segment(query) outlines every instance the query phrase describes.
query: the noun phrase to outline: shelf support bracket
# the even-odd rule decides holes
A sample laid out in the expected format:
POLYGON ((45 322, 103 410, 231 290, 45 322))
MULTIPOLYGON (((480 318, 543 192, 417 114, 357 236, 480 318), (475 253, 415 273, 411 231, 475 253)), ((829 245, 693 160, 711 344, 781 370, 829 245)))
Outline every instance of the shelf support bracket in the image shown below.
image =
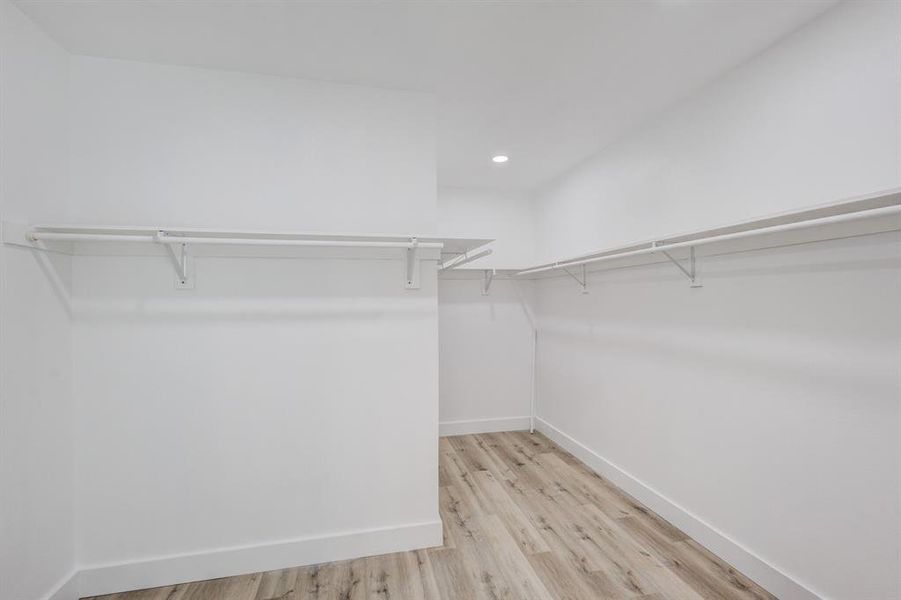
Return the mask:
POLYGON ((695 251, 695 246, 689 247, 688 268, 685 267, 681 262, 676 259, 665 250, 661 249, 662 254, 682 272, 689 280, 690 287, 695 288, 704 287, 698 278, 695 251))
POLYGON ((193 265, 194 267, 193 258, 189 253, 187 244, 178 242, 176 238, 169 237, 167 233, 163 231, 159 231, 156 236, 157 242, 161 243, 165 248, 169 256, 176 273, 176 278, 175 287, 178 289, 194 289, 193 265), (174 247, 176 245, 180 245, 180 252, 177 253, 174 247))
POLYGON ((483 273, 484 275, 483 283, 482 288, 482 295, 485 296, 489 295, 491 285, 493 281, 496 271, 493 269, 485 269, 483 273))
POLYGON ((417 237, 410 237, 410 247, 405 249, 405 289, 420 289, 420 279, 421 271, 420 250, 417 237))
POLYGON ((566 274, 572 278, 580 285, 582 294, 588 294, 587 286, 586 265, 582 263, 581 268, 581 278, 571 272, 567 267, 562 267, 566 274))

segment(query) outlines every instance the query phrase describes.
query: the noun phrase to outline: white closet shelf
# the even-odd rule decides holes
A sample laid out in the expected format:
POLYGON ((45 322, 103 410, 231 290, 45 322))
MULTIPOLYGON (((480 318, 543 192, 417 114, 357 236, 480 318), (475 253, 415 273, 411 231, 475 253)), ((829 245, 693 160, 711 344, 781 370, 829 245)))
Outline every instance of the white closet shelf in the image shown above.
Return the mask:
POLYGON ((834 203, 740 222, 698 231, 673 235, 632 243, 525 268, 511 273, 517 277, 536 278, 552 275, 567 275, 577 280, 585 291, 585 266, 607 261, 628 262, 630 266, 670 260, 687 277, 692 285, 698 286, 695 269, 695 248, 707 247, 707 255, 739 252, 901 230, 901 188, 894 188, 834 203), (669 252, 680 250, 683 255, 678 259, 669 252), (581 276, 570 269, 581 268, 581 276))
POLYGON ((13 222, 2 222, 3 242, 32 249, 78 254, 77 248, 81 244, 144 244, 162 246, 170 257, 176 270, 178 287, 189 288, 193 285, 190 274, 192 263, 189 248, 195 246, 233 246, 369 249, 377 250, 401 249, 406 265, 406 287, 412 289, 419 288, 419 264, 421 260, 441 260, 441 255, 462 256, 494 240, 482 239, 410 235, 269 231, 224 230, 172 227, 67 225, 30 225, 13 222))
POLYGON ((235 245, 261 245, 359 247, 405 247, 439 248, 448 253, 462 254, 492 241, 487 239, 453 238, 432 236, 322 232, 263 231, 255 230, 219 230, 200 228, 132 226, 48 225, 25 225, 20 223, 4 222, 4 242, 32 247, 35 241, 76 243, 117 242, 156 242, 235 245))

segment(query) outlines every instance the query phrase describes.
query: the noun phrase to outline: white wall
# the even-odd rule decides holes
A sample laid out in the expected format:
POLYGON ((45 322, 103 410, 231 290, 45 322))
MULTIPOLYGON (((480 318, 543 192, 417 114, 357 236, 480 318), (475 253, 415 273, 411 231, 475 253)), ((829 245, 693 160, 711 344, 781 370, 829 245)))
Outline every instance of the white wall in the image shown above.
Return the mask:
POLYGON ((482 269, 517 269, 535 263, 535 225, 529 194, 485 189, 441 187, 438 192, 438 229, 443 235, 497 240, 488 246, 494 253, 453 271, 443 273, 439 282, 440 364, 440 418, 442 435, 525 429, 529 427, 533 349, 533 329, 520 299, 520 294, 528 296, 532 290, 529 282, 515 283, 499 276, 495 279, 487 296, 482 295, 482 269))
MULTIPOLYGON (((669 264, 592 274, 587 297, 565 276, 537 284, 539 315, 538 411, 544 428, 640 498, 786 599, 810 597, 803 587, 827 599, 884 600, 901 596, 898 579, 901 523, 898 365, 901 361, 901 241, 896 233, 702 260, 704 288, 692 290, 669 264)), ((535 201, 543 259, 547 259, 839 199, 898 185, 901 95, 898 3, 845 3, 621 142, 609 147, 543 191, 535 201)))
MULTIPOLYGON (((175 292, 170 267, 160 256, 80 256, 73 259, 74 338, 64 304, 32 254, 2 246, 0 453, 0 521, 0 596, 41 598, 66 580, 74 565, 76 519, 86 594, 429 544, 435 533, 439 309, 442 341, 442 419, 515 417, 528 395, 526 323, 503 280, 483 299, 475 281, 441 282, 441 309, 433 269, 427 265, 420 292, 402 290, 399 260, 198 258, 196 290, 175 292), (445 350, 472 346, 497 345, 483 359, 499 382, 465 376, 467 358, 444 359, 445 350), (79 452, 75 453, 69 343, 74 346, 79 452)), ((898 597, 899 462, 898 357, 898 238, 884 236, 704 262, 706 289, 691 291, 664 266, 593 277, 593 294, 582 298, 568 279, 541 282, 540 412, 553 424, 826 598, 898 597)), ((446 222, 451 233, 502 238, 491 266, 522 266, 531 211, 515 197, 475 191, 442 191, 448 201, 436 206, 432 99, 425 95, 112 60, 74 58, 68 99, 66 56, 2 0, 0 210, 4 219, 279 229, 427 232, 446 222)), ((848 3, 544 189, 535 204, 542 256, 553 257, 833 199, 899 184, 898 8, 894 3, 848 3)))
POLYGON ((443 235, 497 240, 487 247, 493 250, 492 254, 467 264, 464 268, 517 269, 535 263, 535 222, 529 194, 519 192, 505 192, 487 189, 442 187, 438 191, 438 231, 443 235))
MULTIPOLYGON (((74 466, 74 417, 71 383, 70 321, 66 308, 45 273, 44 257, 16 247, 0 245, 0 450, 0 597, 11 600, 43 599, 63 587, 58 600, 76 598, 75 588, 65 587, 75 567, 74 466)), ((0 0, 0 216, 5 220, 66 220, 65 98, 67 87, 67 55, 6 0, 0 0)), ((56 256, 54 268, 65 276, 69 262, 56 256)))
POLYGON ((896 2, 861 1, 844 3, 625 138, 591 158, 537 193, 535 204, 540 262, 660 236, 710 227, 811 205, 820 204, 899 185, 899 113, 901 109, 901 77, 899 73, 901 5, 896 2))
MULTIPOLYGON (((667 265, 594 273, 589 280, 590 295, 584 296, 566 279, 547 280, 539 286, 539 417, 823 597, 838 599, 884 600, 897 597, 899 468, 898 440, 901 309, 901 236, 895 233, 703 260, 704 288, 691 290, 679 273, 667 265)), ((781 599, 801 597, 771 588, 781 599)))
MULTIPOLYGON (((183 554, 202 555, 237 547, 359 532, 375 528, 402 528, 437 521, 437 309, 434 261, 427 264, 421 291, 404 290, 399 260, 197 258, 197 287, 193 292, 174 291, 172 269, 162 257, 79 257, 74 258, 76 387, 80 405, 79 507, 84 526, 78 554, 87 567, 183 554)), ((264 564, 270 569, 311 562, 304 547, 279 557, 285 564, 264 564)), ((118 575, 101 572, 84 583, 102 588, 118 575)), ((218 575, 219 560, 201 563, 218 575)), ((162 573, 159 583, 179 577, 172 571, 162 573)))
MULTIPOLYGON (((422 290, 404 290, 401 252, 318 254, 319 258, 249 258, 243 250, 224 257, 197 257, 195 290, 175 291, 172 268, 163 256, 77 256, 73 259, 76 393, 79 404, 78 510, 82 525, 78 553, 83 564, 82 593, 90 594, 332 560, 441 543, 437 506, 438 376, 437 252, 423 268, 422 290)), ((78 222, 170 224, 236 228, 413 232, 434 228, 436 200, 432 98, 426 95, 213 71, 76 57, 73 68, 72 151, 72 213, 78 222)))
POLYGON ((532 394, 533 328, 522 300, 530 301, 532 283, 496 278, 491 286, 489 295, 482 296, 482 280, 472 274, 454 273, 452 277, 443 275, 439 283, 439 322, 440 418, 442 434, 450 435, 488 431, 506 431, 529 428, 532 394))
POLYGON ((384 90, 257 75, 83 57, 73 57, 72 156, 72 217, 83 223, 171 225, 230 228, 399 233, 433 233, 436 223, 434 100, 429 94, 384 90))

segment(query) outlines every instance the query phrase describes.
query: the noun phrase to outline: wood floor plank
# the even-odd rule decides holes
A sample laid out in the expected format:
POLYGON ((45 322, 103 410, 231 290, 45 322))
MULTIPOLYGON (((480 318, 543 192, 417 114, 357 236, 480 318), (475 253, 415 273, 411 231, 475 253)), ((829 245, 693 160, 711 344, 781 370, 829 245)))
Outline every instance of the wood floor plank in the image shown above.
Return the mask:
POLYGON ((556 504, 545 496, 536 496, 535 501, 541 505, 546 518, 553 523, 554 530, 573 555, 578 557, 591 571, 605 574, 605 580, 612 586, 611 593, 619 598, 631 598, 657 591, 646 573, 636 568, 628 554, 617 548, 611 548, 604 540, 598 529, 594 527, 583 513, 583 507, 572 507, 567 503, 558 501, 556 504))
POLYGON ((556 502, 565 504, 572 507, 579 507, 589 500, 578 489, 577 482, 566 469, 561 469, 556 465, 562 461, 552 453, 545 453, 536 456, 535 462, 527 465, 526 469, 533 473, 534 477, 539 483, 534 486, 534 490, 549 498, 553 498, 556 502))
POLYGON ((557 454, 565 460, 571 460, 577 462, 577 459, 539 432, 531 433, 524 431, 518 432, 511 432, 507 434, 510 438, 518 440, 523 444, 527 446, 531 446, 538 454, 551 453, 557 454))
POLYGON ((408 598, 419 600, 424 596, 417 572, 416 577, 407 572, 406 565, 402 565, 398 558, 397 553, 365 558, 366 572, 366 597, 370 600, 394 600, 408 598))
POLYGON ((327 566, 317 566, 303 568, 298 570, 296 584, 296 594, 297 600, 318 600, 322 598, 326 598, 325 592, 329 584, 329 570, 327 566))
POLYGON ((594 538, 606 553, 623 555, 635 571, 642 573, 658 591, 665 592, 671 600, 703 600, 696 590, 687 584, 666 565, 665 561, 647 549, 615 520, 611 519, 597 507, 592 505, 584 505, 583 510, 584 515, 594 527, 596 534, 594 538))
POLYGON ((752 600, 767 600, 773 597, 765 590, 729 565, 718 558, 692 540, 689 539, 673 544, 677 551, 677 557, 669 563, 676 573, 694 587, 711 597, 718 597, 752 600))
POLYGON ((643 522, 672 541, 681 541, 687 539, 687 535, 642 505, 636 500, 585 466, 568 464, 556 456, 548 456, 543 458, 548 466, 573 482, 571 491, 586 502, 592 504, 613 518, 632 516, 636 519, 643 522))
POLYGON ((82 600, 175 600, 183 591, 186 585, 175 585, 134 591, 93 597, 82 600))
POLYGON ((444 527, 444 543, 441 547, 110 595, 90 600, 645 600, 775 600, 773 596, 541 434, 510 432, 441 438, 439 442, 439 507, 444 527))
POLYGON ((581 600, 594 597, 604 597, 599 594, 603 588, 596 585, 591 579, 592 577, 579 572, 569 561, 553 552, 546 552, 528 556, 531 566, 541 579, 553 597, 558 600, 581 600))
POLYGON ((298 569, 292 568, 266 572, 262 574, 259 586, 254 600, 297 600, 297 583, 298 569))
POLYGON ((446 470, 451 485, 445 487, 456 489, 460 496, 472 512, 480 514, 488 514, 491 509, 491 503, 477 486, 474 478, 476 471, 469 470, 466 466, 466 462, 456 450, 444 455, 446 462, 446 470))
POLYGON ((612 492, 604 484, 604 480, 595 474, 572 464, 567 463, 555 455, 552 454, 544 457, 547 468, 552 470, 561 478, 566 480, 569 484, 568 492, 577 498, 579 504, 593 504, 613 517, 629 516, 635 511, 630 503, 623 497, 612 492))
POLYGON ((481 518, 481 528, 485 536, 485 546, 491 549, 491 553, 495 559, 503 575, 504 579, 511 587, 514 593, 513 598, 526 598, 538 600, 552 600, 552 597, 541 580, 530 566, 527 559, 500 518, 495 515, 489 515, 481 518))
POLYGON ((518 451, 512 440, 505 436, 507 434, 492 433, 484 436, 488 441, 488 446, 497 458, 507 467, 514 478, 519 477, 525 467, 529 461, 529 457, 518 451))
POLYGON ((505 478, 512 475, 508 467, 494 452, 489 440, 477 435, 470 436, 461 436, 466 448, 486 470, 491 472, 497 476, 505 478))
POLYGON ((675 551, 672 545, 677 542, 671 539, 651 523, 635 518, 637 517, 631 516, 622 517, 615 520, 619 526, 628 532, 630 536, 645 548, 658 556, 658 557, 668 559, 675 551))
POLYGON ((467 567, 459 550, 453 549, 440 548, 426 550, 433 576, 440 592, 442 600, 453 600, 457 598, 477 598, 476 587, 476 581, 467 567))
POLYGON ((476 482, 493 504, 493 513, 501 517, 503 523, 517 543, 521 551, 526 554, 548 552, 549 548, 533 525, 514 501, 509 496, 495 474, 486 471, 476 474, 476 482))
POLYGON ((512 582, 506 577, 499 560, 499 549, 492 544, 485 524, 487 520, 496 516, 477 513, 468 513, 460 503, 454 501, 453 489, 447 488, 441 498, 443 512, 448 515, 448 528, 455 545, 456 557, 465 575, 472 583, 474 597, 492 600, 503 598, 517 599, 512 582))
POLYGON ((261 573, 254 574, 210 580, 188 584, 179 595, 175 596, 172 600, 219 600, 225 598, 232 600, 254 600, 261 578, 261 573))
POLYGON ((370 570, 369 569, 369 559, 358 559, 356 560, 332 563, 333 567, 328 575, 324 598, 340 600, 362 600, 367 597, 370 570))
POLYGON ((559 517, 563 505, 553 506, 558 500, 536 492, 528 492, 515 498, 521 505, 523 511, 533 523, 549 547, 552 553, 569 565, 572 573, 591 589, 595 590, 599 597, 608 598, 621 597, 620 589, 616 584, 603 570, 604 558, 586 552, 559 517))
POLYGON ((551 485, 542 471, 542 466, 538 461, 538 455, 526 449, 523 445, 511 440, 507 440, 502 436, 495 434, 495 444, 492 448, 497 456, 501 458, 511 471, 507 478, 519 492, 540 490, 547 493, 553 493, 551 485))
POLYGON ((510 476, 508 465, 498 455, 496 451, 498 446, 497 442, 492 439, 492 434, 475 434, 477 435, 467 436, 472 438, 473 442, 488 458, 491 464, 491 470, 501 477, 506 477, 510 476))
POLYGON ((492 466, 492 462, 478 445, 474 443, 471 436, 457 436, 449 438, 451 446, 454 450, 464 466, 466 471, 472 474, 480 471, 489 470, 492 466))
POLYGON ((406 561, 406 569, 410 572, 415 572, 417 573, 421 583, 424 600, 439 600, 442 596, 434 574, 430 556, 424 549, 412 552, 400 553, 401 560, 406 561))

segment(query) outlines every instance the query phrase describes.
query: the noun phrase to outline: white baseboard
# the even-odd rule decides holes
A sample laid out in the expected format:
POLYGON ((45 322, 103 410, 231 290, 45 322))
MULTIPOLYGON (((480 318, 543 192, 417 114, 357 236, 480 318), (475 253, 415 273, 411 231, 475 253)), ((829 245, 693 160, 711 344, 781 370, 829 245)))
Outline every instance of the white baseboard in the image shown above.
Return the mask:
POLYGON ((43 598, 47 600, 77 600, 81 597, 79 585, 79 571, 73 570, 56 585, 53 592, 43 598))
MULTIPOLYGON (((310 537, 253 546, 228 548, 193 554, 161 557, 147 560, 82 568, 78 575, 78 587, 82 596, 92 596, 167 585, 287 568, 437 546, 443 543, 442 522, 438 519, 428 522, 310 537)), ((70 600, 69 597, 52 597, 51 600, 70 600)))
POLYGON ((439 422, 439 435, 443 437, 448 436, 509 431, 521 431, 530 429, 530 416, 515 417, 439 422))
POLYGON ((674 525, 715 554, 782 600, 825 600, 824 596, 819 595, 797 580, 778 569, 684 508, 680 506, 586 446, 542 419, 536 417, 536 429, 578 458, 584 463, 674 525))

